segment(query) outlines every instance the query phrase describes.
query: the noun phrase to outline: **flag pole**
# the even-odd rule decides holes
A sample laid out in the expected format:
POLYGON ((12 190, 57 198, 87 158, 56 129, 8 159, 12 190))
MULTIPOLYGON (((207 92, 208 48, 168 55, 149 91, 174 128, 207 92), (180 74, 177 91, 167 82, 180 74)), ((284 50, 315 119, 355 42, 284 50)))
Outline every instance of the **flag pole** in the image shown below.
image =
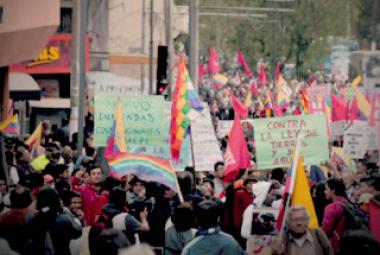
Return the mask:
POLYGON ((300 148, 301 138, 300 135, 297 140, 297 142, 295 150, 294 157, 291 169, 291 174, 290 191, 287 197, 285 205, 285 210, 280 232, 279 237, 280 235, 280 240, 282 240, 285 230, 286 221, 288 216, 288 210, 291 200, 291 196, 293 192, 295 179, 296 175, 296 170, 298 166, 298 160, 300 152, 300 148))
POLYGON ((180 203, 183 204, 184 202, 184 200, 182 192, 180 188, 177 175, 174 168, 172 164, 172 161, 170 160, 169 159, 170 165, 173 171, 173 175, 175 179, 176 184, 177 192, 179 199, 180 203))

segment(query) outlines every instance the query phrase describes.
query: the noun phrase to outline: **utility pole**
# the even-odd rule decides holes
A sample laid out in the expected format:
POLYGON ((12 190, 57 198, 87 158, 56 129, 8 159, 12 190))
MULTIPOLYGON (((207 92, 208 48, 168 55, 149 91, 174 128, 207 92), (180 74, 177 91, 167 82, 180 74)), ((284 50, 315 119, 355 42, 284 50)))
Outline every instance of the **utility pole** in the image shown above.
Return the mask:
POLYGON ((378 5, 377 1, 373 1, 372 16, 372 21, 373 19, 372 26, 372 33, 371 50, 374 51, 375 51, 377 47, 376 43, 377 29, 377 13, 378 5))
POLYGON ((272 21, 273 19, 272 28, 272 78, 273 88, 275 88, 276 84, 275 85, 276 79, 276 65, 277 45, 276 38, 277 40, 276 33, 276 20, 275 16, 276 12, 274 10, 272 13, 272 21))
POLYGON ((79 55, 80 59, 79 66, 80 73, 79 78, 80 83, 79 84, 79 101, 78 105, 79 109, 78 113, 78 140, 77 151, 81 154, 83 147, 83 143, 84 113, 85 90, 86 88, 86 65, 85 61, 86 55, 86 38, 88 22, 88 6, 89 0, 81 0, 81 17, 80 15, 81 21, 80 36, 79 55))
POLYGON ((351 5, 350 1, 347 1, 346 4, 346 36, 349 40, 351 37, 351 5))
MULTIPOLYGON (((145 56, 145 22, 146 4, 146 0, 143 0, 142 7, 142 28, 141 35, 142 33, 141 45, 141 49, 140 51, 141 55, 145 56)), ((145 64, 141 64, 140 66, 141 78, 141 89, 142 95, 145 90, 145 64)))
POLYGON ((198 77, 197 73, 198 69, 198 18, 198 12, 199 0, 189 0, 189 9, 190 25, 189 29, 190 37, 190 42, 189 63, 190 75, 196 90, 198 90, 198 77))
POLYGON ((79 65, 80 61, 79 47, 80 43, 80 25, 81 20, 80 16, 81 4, 81 0, 72 1, 74 5, 73 8, 72 37, 72 49, 71 64, 70 87, 70 103, 71 107, 70 122, 70 135, 74 134, 74 133, 78 132, 78 112, 79 108, 78 107, 79 99, 78 99, 80 83, 79 65))
POLYGON ((153 94, 153 15, 154 9, 153 0, 151 0, 150 3, 150 43, 149 48, 150 46, 149 53, 149 93, 150 95, 153 94))
POLYGON ((170 101, 171 97, 172 87, 174 83, 173 80, 173 56, 174 50, 172 38, 172 8, 171 4, 172 0, 165 0, 165 7, 164 11, 165 15, 165 30, 166 44, 168 48, 167 67, 167 79, 168 83, 167 87, 168 97, 170 101))

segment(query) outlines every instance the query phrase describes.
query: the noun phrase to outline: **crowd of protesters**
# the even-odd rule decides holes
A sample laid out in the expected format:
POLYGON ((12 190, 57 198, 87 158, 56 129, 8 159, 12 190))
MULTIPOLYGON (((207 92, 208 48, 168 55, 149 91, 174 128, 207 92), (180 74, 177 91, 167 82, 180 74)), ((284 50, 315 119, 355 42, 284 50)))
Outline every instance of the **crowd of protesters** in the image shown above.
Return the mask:
MULTIPOLYGON (((256 171, 254 167, 241 172, 234 182, 223 182, 224 162, 215 162, 215 167, 208 172, 199 172, 190 166, 177 174, 184 201, 180 202, 177 194, 162 184, 146 182, 134 176, 115 176, 110 174, 100 149, 93 147, 93 124, 89 117, 85 129, 84 149, 81 153, 76 150, 76 136, 70 138, 66 120, 61 128, 52 130, 48 122, 44 122, 41 146, 37 148, 29 148, 22 139, 12 138, 6 139, 7 178, 0 179, 0 254, 155 254, 183 255, 216 254, 245 254, 247 241, 252 234, 277 236, 276 219, 271 213, 259 216, 254 213, 255 209, 263 207, 277 209, 281 207, 287 169, 275 169, 271 171, 256 171)), ((374 217, 380 213, 380 174, 377 163, 369 153, 366 158, 356 162, 355 171, 349 171, 332 159, 320 166, 312 166, 306 169, 320 229, 308 229, 310 216, 303 206, 292 206, 288 212, 286 233, 272 242, 272 254, 380 254, 380 218, 374 217)), ((216 128, 218 120, 232 120, 234 113, 231 106, 230 92, 234 93, 243 101, 248 95, 252 80, 243 77, 238 72, 225 72, 230 82, 222 88, 213 87, 211 75, 202 77, 200 85, 200 94, 209 105, 216 128)), ((246 136, 253 163, 255 151, 253 137, 247 129, 246 136)), ((260 117, 256 102, 250 103, 250 117, 260 117)), ((226 139, 220 139, 221 149, 226 148, 226 139)), ((290 109, 297 109, 297 102, 290 109)))

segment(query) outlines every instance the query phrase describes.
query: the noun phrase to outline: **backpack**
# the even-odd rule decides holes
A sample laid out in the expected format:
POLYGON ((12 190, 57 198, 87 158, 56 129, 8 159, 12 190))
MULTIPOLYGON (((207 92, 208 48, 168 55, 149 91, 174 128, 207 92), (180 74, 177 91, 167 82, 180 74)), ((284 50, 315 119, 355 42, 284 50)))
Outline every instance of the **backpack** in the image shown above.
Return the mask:
POLYGON ((348 202, 338 202, 338 204, 343 208, 343 212, 345 217, 344 231, 344 235, 353 230, 364 230, 369 231, 369 217, 368 213, 364 210, 357 204, 352 203, 348 202))

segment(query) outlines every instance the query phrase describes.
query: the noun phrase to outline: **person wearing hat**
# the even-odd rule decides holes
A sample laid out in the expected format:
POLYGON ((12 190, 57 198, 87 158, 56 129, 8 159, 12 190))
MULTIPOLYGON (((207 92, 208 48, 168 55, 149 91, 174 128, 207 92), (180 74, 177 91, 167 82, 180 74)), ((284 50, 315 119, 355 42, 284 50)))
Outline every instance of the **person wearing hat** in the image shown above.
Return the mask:
POLYGON ((199 228, 194 239, 183 248, 182 255, 195 255, 200 254, 217 255, 241 255, 246 254, 233 237, 230 235, 221 231, 219 224, 220 215, 220 211, 218 205, 214 202, 210 200, 204 200, 197 205, 195 209, 196 220, 198 224, 199 228))
POLYGON ((137 198, 145 198, 146 190, 146 182, 142 180, 135 176, 134 176, 130 182, 129 183, 130 187, 131 185, 131 192, 130 190, 127 194, 127 200, 128 204, 132 204, 135 200, 137 198))

